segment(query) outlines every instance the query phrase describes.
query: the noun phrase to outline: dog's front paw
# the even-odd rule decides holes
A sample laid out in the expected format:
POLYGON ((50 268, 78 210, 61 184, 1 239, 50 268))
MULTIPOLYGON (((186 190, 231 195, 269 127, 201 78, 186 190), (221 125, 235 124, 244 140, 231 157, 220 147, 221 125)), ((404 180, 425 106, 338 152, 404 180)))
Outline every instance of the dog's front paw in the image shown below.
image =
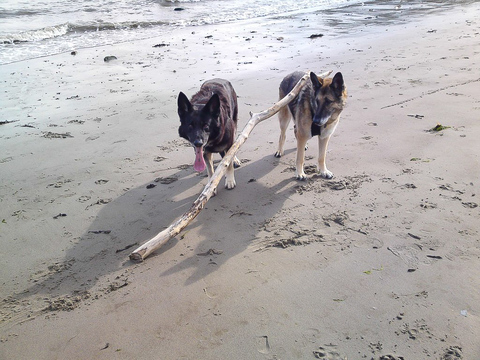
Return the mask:
POLYGON ((307 177, 305 173, 301 173, 296 175, 296 179, 300 181, 306 181, 307 179, 307 177))
POLYGON ((326 171, 321 171, 319 172, 321 177, 325 178, 326 179, 332 179, 334 175, 333 174, 333 173, 328 170, 324 170, 326 171))
POLYGON ((234 187, 235 189, 236 184, 235 179, 226 179, 225 184, 225 188, 229 190, 233 189, 234 187))

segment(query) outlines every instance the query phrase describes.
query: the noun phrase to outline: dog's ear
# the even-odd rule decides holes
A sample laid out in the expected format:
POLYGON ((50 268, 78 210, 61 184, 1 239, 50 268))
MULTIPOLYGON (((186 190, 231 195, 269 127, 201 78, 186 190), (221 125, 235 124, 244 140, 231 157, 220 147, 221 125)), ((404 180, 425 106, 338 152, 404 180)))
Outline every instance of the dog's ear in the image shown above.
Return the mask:
POLYGON ((215 120, 217 120, 220 114, 220 100, 218 94, 213 94, 212 96, 205 106, 203 110, 204 112, 208 114, 215 120))
POLYGON ((322 86, 322 84, 319 79, 317 75, 315 73, 311 72, 310 73, 310 78, 314 88, 315 92, 319 90, 322 86))
POLYGON ((177 104, 178 102, 178 114, 181 118, 192 111, 192 106, 186 95, 182 92, 179 93, 177 104))
POLYGON ((345 88, 344 80, 342 75, 341 72, 337 72, 333 78, 331 85, 332 88, 334 92, 337 97, 341 97, 343 92, 345 88))

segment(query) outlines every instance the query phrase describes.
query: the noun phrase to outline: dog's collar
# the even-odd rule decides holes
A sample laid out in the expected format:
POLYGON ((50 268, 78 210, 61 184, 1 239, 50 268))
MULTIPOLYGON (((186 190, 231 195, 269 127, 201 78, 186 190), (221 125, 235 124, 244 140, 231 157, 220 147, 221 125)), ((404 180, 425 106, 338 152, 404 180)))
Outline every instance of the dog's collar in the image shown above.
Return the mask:
POLYGON ((311 129, 311 133, 312 137, 315 136, 320 135, 321 133, 321 126, 318 125, 312 122, 311 129))

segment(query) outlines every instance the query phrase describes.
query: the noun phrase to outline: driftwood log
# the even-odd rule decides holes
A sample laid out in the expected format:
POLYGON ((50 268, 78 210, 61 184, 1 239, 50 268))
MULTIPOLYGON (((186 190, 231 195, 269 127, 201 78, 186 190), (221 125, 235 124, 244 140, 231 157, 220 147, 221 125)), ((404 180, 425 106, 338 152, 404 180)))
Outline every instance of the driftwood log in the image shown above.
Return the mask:
MULTIPOLYGON (((168 227, 159 233, 154 237, 133 251, 130 255, 130 260, 139 262, 142 261, 153 252, 158 249, 169 240, 179 234, 200 212, 211 197, 225 173, 230 162, 234 160, 236 153, 246 140, 253 129, 260 122, 269 118, 274 115, 283 107, 289 104, 295 98, 310 76, 310 71, 299 80, 299 81, 289 94, 268 109, 259 113, 252 114, 250 119, 232 146, 217 167, 216 170, 202 192, 192 205, 190 209, 168 227)), ((331 70, 318 76, 324 78, 331 74, 331 70)))

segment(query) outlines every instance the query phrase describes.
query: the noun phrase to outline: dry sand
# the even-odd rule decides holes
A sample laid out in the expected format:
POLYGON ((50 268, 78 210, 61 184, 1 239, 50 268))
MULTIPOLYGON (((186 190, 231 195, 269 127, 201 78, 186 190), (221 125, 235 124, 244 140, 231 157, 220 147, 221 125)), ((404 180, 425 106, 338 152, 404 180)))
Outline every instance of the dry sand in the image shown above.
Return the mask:
MULTIPOLYGON (((316 14, 199 28, 175 32, 167 39, 153 39, 89 49, 1 66, 1 121, 14 121, 0 126, 0 264, 0 359, 480 359, 480 213, 479 202, 480 74, 480 3, 416 15, 389 5, 370 13, 360 6, 336 19, 338 32, 314 39, 307 36, 325 31, 317 27, 316 14), (176 96, 180 90, 191 96, 204 80, 214 77, 229 78, 239 95, 241 130, 252 112, 264 110, 276 101, 279 81, 289 72, 309 69, 342 71, 349 90, 349 102, 330 145, 327 163, 336 176, 330 182, 313 175, 304 183, 293 179, 295 148, 293 130, 288 133, 285 157, 274 158, 279 131, 276 117, 259 125, 238 154, 244 165, 236 171, 237 189, 220 191, 181 236, 174 239, 140 265, 127 260, 132 247, 145 242, 187 210, 206 184, 206 177, 193 172, 193 151, 177 134, 176 96), (427 131, 438 124, 449 127, 436 133, 427 131), (105 64, 104 56, 114 55, 118 59, 105 64)), ((307 155, 308 170, 316 163, 317 144, 312 140, 307 155)))

